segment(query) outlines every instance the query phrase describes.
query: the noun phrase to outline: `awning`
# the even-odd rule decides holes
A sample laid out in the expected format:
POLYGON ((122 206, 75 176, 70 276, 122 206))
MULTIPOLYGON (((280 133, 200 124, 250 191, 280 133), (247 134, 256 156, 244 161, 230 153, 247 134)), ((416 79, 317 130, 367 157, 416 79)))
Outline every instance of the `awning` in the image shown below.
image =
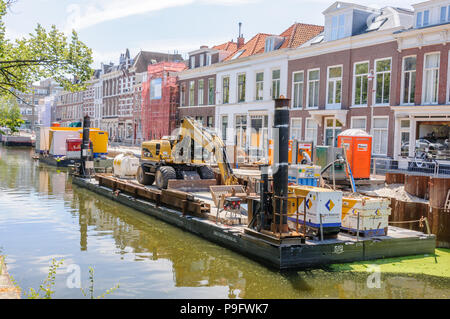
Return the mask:
POLYGON ((318 125, 322 125, 322 119, 325 117, 333 117, 335 118, 341 122, 343 126, 346 126, 347 113, 349 111, 345 110, 308 110, 312 118, 318 125))

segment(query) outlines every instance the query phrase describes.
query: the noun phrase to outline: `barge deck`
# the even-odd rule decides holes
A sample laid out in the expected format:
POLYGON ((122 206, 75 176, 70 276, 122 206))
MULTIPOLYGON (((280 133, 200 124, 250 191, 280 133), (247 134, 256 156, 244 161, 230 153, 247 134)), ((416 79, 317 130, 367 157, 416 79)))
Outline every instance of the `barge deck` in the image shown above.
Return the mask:
MULTIPOLYGON (((436 246, 436 239, 435 235, 389 226, 387 236, 365 237, 357 237, 347 233, 339 233, 335 239, 295 241, 285 242, 278 244, 267 240, 263 237, 252 236, 245 224, 234 225, 230 226, 218 223, 212 218, 196 217, 184 214, 181 210, 173 208, 112 189, 108 187, 99 185, 98 180, 73 176, 73 183, 78 186, 87 189, 112 200, 169 223, 250 258, 277 269, 286 270, 319 267, 327 264, 340 263, 423 254, 433 254, 436 246)), ((212 207, 209 215, 217 215, 212 207)), ((205 194, 197 194, 201 196, 205 194)))

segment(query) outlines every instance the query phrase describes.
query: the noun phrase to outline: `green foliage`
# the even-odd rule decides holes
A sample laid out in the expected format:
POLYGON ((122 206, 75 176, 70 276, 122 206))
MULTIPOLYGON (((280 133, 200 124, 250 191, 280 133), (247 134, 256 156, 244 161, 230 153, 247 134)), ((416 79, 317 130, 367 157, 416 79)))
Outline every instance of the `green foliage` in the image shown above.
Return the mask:
MULTIPOLYGON (((47 277, 41 285, 40 285, 38 290, 31 288, 29 289, 29 293, 23 293, 29 299, 51 299, 55 291, 51 289, 54 287, 56 278, 56 272, 59 267, 63 264, 63 258, 59 261, 52 259, 52 263, 49 268, 49 272, 47 277)), ((115 290, 119 288, 118 284, 112 288, 107 290, 100 296, 94 297, 94 269, 91 267, 89 267, 89 279, 90 283, 88 291, 85 291, 82 287, 81 290, 82 294, 86 297, 89 293, 89 299, 99 299, 104 298, 108 295, 112 294, 115 290)))
POLYGON ((30 84, 45 78, 53 78, 63 86, 66 91, 77 91, 85 88, 84 82, 91 78, 93 71, 90 67, 93 61, 92 56, 92 50, 79 40, 77 33, 73 30, 69 39, 53 25, 50 30, 46 30, 42 25, 38 24, 33 33, 29 33, 27 37, 17 39, 13 42, 6 38, 5 33, 5 29, 4 18, 8 12, 8 7, 12 4, 7 0, 0 0, 0 96, 14 92, 28 92, 30 84), (76 80, 76 84, 67 77, 72 75, 76 80))
POLYGON ((54 258, 52 261, 52 265, 50 266, 48 275, 37 291, 31 287, 29 293, 25 292, 25 296, 30 299, 51 299, 53 294, 56 292, 52 289, 55 284, 56 276, 56 270, 63 264, 63 260, 57 261, 54 258))
POLYGON ((90 283, 89 290, 87 293, 84 289, 81 288, 81 290, 84 296, 87 296, 89 292, 89 295, 90 299, 101 299, 106 297, 106 295, 112 294, 115 290, 119 288, 119 284, 110 289, 106 290, 106 292, 99 296, 95 298, 94 297, 94 269, 91 267, 89 267, 89 279, 90 283))
POLYGON ((1 127, 5 127, 9 128, 10 132, 14 133, 18 132, 18 128, 24 123, 20 111, 16 98, 11 95, 7 96, 0 96, 0 134, 6 134, 1 129, 1 127))

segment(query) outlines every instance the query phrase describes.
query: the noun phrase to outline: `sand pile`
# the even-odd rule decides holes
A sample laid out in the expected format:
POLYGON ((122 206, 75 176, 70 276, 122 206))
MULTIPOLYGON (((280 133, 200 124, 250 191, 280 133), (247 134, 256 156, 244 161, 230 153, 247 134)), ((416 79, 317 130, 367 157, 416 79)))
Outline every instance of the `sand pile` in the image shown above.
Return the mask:
POLYGON ((358 188, 358 191, 364 194, 371 196, 376 196, 394 198, 398 200, 410 202, 417 202, 428 203, 428 201, 415 196, 411 195, 405 191, 403 184, 392 184, 382 186, 384 185, 363 186, 358 188))

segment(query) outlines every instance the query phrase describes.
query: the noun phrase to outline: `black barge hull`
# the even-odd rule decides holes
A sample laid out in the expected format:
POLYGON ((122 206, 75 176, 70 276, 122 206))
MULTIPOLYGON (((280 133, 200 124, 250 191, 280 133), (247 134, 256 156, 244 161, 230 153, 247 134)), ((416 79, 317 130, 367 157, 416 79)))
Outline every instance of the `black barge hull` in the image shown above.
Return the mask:
POLYGON ((287 244, 277 245, 260 238, 253 237, 243 232, 243 227, 227 227, 203 218, 188 216, 183 216, 182 212, 166 207, 157 205, 147 200, 137 199, 132 196, 121 193, 116 193, 104 186, 99 186, 97 181, 93 179, 85 179, 73 176, 73 183, 124 205, 135 209, 204 238, 217 244, 242 254, 247 257, 258 261, 276 269, 285 270, 319 267, 328 264, 370 260, 383 258, 425 254, 433 254, 436 246, 436 239, 434 235, 427 235, 423 233, 389 226, 388 236, 383 236, 367 238, 360 238, 358 242, 355 237, 347 234, 340 234, 337 239, 319 240, 308 240, 303 244, 287 244))

